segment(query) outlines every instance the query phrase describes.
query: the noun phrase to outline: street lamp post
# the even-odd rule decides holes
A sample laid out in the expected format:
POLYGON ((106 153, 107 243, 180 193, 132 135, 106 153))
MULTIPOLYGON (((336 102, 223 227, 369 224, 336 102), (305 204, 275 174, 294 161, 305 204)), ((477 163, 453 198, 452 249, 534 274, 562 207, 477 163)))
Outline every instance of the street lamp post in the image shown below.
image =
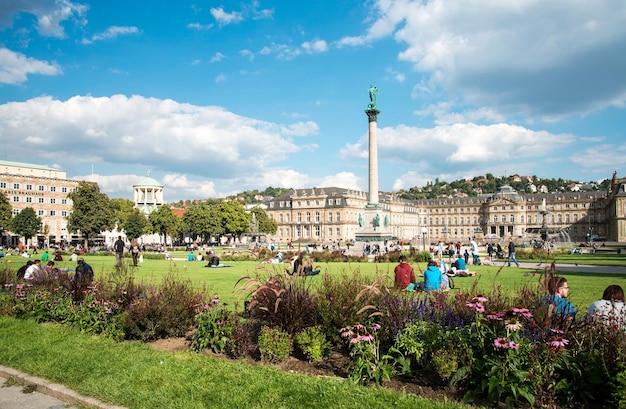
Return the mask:
POLYGON ((425 238, 427 233, 427 229, 426 227, 422 227, 421 232, 422 233, 422 237, 423 251, 425 251, 425 238))

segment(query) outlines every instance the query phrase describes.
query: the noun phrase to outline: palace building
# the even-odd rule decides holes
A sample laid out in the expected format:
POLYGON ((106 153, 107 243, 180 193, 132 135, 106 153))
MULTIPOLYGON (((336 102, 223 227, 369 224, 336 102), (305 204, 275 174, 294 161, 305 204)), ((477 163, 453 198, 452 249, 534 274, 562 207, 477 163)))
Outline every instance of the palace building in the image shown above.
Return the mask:
MULTIPOLYGON (((509 186, 503 186, 497 193, 475 197, 456 197, 407 201, 392 195, 380 194, 379 201, 393 239, 423 243, 467 241, 472 236, 480 240, 507 239, 511 237, 519 241, 540 239, 540 233, 546 229, 554 234, 559 233, 561 241, 582 242, 592 238, 621 242, 626 242, 626 178, 618 179, 615 173, 608 191, 569 192, 524 194, 516 192, 509 186)), ((291 242, 314 243, 351 242, 358 238, 361 217, 367 204, 368 198, 367 192, 332 187, 322 188, 297 189, 269 201, 266 212, 278 225, 277 233, 268 239, 280 243, 291 242)))

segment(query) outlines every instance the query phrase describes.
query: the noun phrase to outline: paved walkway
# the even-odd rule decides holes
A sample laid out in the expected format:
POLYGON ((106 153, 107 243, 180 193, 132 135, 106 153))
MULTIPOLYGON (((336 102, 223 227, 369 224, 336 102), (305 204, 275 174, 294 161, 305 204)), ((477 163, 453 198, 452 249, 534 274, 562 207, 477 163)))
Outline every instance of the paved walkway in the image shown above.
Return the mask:
POLYGON ((7 367, 0 366, 0 409, 58 409, 65 408, 78 409, 78 404, 82 407, 92 407, 100 409, 125 409, 121 407, 108 405, 95 399, 83 396, 59 384, 54 384, 49 382, 44 379, 31 376, 7 367), (10 378, 11 382, 7 383, 10 378))

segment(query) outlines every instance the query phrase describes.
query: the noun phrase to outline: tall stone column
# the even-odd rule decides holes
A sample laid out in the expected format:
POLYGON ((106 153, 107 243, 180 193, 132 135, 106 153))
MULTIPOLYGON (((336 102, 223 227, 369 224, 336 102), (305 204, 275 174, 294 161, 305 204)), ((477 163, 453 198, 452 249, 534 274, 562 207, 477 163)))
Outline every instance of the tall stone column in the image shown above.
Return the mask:
POLYGON ((375 108, 373 109, 369 109, 364 112, 368 115, 369 125, 369 140, 368 138, 369 146, 369 205, 373 206, 377 206, 379 202, 378 173, 377 135, 377 115, 381 112, 375 108))

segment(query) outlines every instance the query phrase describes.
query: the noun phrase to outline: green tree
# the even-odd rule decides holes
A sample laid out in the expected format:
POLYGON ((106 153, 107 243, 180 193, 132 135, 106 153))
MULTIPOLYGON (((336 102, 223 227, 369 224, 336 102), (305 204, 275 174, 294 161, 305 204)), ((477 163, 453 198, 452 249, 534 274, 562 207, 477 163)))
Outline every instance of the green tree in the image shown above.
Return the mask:
POLYGON ((118 229, 126 231, 125 223, 130 215, 133 214, 136 209, 134 207, 134 202, 128 199, 120 198, 111 199, 111 205, 114 210, 118 229))
POLYGON ((133 209, 132 213, 127 216, 125 222, 123 226, 124 231, 129 239, 132 240, 136 239, 141 236, 145 233, 148 222, 147 218, 137 209, 133 209))
POLYGON ((179 219, 172 211, 170 206, 166 205, 163 205, 159 207, 149 215, 149 221, 151 226, 152 232, 158 234, 165 239, 167 236, 176 237, 180 225, 179 219))
POLYGON ((216 227, 219 227, 219 220, 215 220, 215 216, 214 212, 211 212, 211 206, 206 203, 194 203, 186 209, 182 219, 182 223, 184 231, 190 234, 193 239, 201 237, 203 241, 207 241, 212 233, 216 233, 216 227))
POLYGON ((73 209, 71 213, 67 218, 68 222, 67 229, 73 233, 80 232, 85 239, 85 246, 87 248, 89 239, 95 237, 104 231, 111 230, 115 227, 116 215, 110 200, 107 195, 101 192, 97 183, 92 182, 80 181, 76 190, 67 196, 73 201, 73 209))
POLYGON ((252 207, 251 212, 255 217, 258 223, 258 231, 263 232, 270 234, 275 234, 278 227, 278 223, 274 220, 268 217, 266 212, 259 206, 257 206, 253 208, 252 207))
POLYGON ((19 235, 24 237, 25 240, 24 243, 27 244, 28 240, 32 238, 39 230, 41 226, 41 220, 36 214, 33 208, 27 207, 23 209, 13 218, 11 226, 11 231, 19 235))
POLYGON ((238 237, 242 234, 250 229, 251 216, 247 214, 243 205, 237 201, 227 201, 229 202, 224 202, 217 206, 221 220, 221 225, 225 234, 231 234, 238 237))
POLYGON ((10 231, 12 227, 12 218, 13 220, 12 212, 12 208, 6 195, 2 192, 0 192, 0 232, 5 231, 10 231))

